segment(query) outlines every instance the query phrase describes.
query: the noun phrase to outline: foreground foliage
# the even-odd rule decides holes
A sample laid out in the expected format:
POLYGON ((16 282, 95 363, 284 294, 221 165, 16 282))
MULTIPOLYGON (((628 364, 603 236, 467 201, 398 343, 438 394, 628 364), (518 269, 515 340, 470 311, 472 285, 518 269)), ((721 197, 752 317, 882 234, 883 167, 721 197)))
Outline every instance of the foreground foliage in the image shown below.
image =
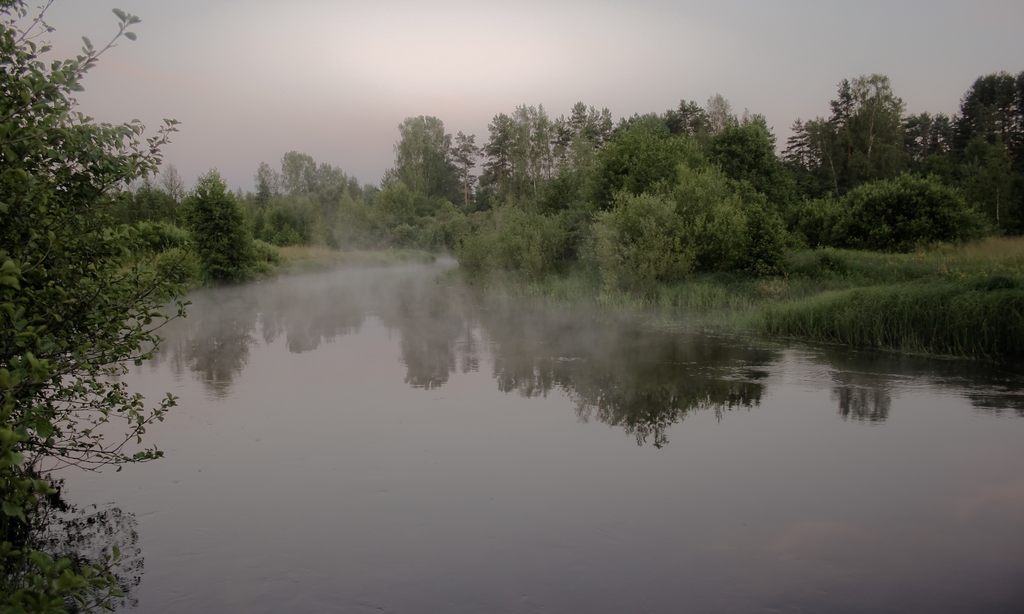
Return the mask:
MULTIPOLYGON (((112 570, 117 551, 98 561, 75 560, 43 548, 35 538, 45 505, 56 493, 49 472, 68 466, 94 468, 159 458, 158 449, 137 447, 150 424, 161 419, 174 400, 170 395, 152 407, 116 378, 130 362, 146 358, 155 345, 165 303, 181 289, 174 279, 160 275, 152 239, 164 240, 175 233, 118 226, 110 215, 120 191, 130 182, 157 170, 161 150, 176 122, 168 120, 157 135, 147 138, 138 122, 119 125, 97 124, 75 111, 72 93, 81 89, 80 79, 117 40, 136 38, 129 28, 140 20, 117 9, 118 31, 106 46, 96 49, 89 40, 75 59, 43 62, 47 47, 36 40, 47 28, 40 18, 23 27, 27 9, 21 1, 5 0, 0 5, 0 130, 4 136, 0 156, 0 390, 0 609, 41 611, 112 606, 124 592, 112 570)), ((163 266, 173 266, 165 255, 163 266)))

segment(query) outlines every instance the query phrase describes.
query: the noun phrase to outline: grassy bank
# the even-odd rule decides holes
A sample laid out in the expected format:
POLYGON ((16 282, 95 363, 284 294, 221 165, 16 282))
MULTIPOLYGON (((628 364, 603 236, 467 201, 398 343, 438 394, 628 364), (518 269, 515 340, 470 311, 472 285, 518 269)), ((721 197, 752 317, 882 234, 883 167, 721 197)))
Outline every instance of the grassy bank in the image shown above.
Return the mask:
POLYGON ((999 360, 1024 359, 1024 238, 993 238, 962 246, 941 246, 907 255, 832 249, 804 250, 788 255, 786 276, 759 279, 736 274, 699 275, 678 284, 662 285, 645 294, 603 290, 595 276, 579 269, 539 281, 488 282, 496 291, 540 297, 563 303, 590 303, 600 307, 643 311, 665 320, 684 321, 695 326, 798 338, 865 348, 999 360))
POLYGON ((428 263, 434 261, 435 255, 424 251, 408 249, 352 250, 337 250, 322 246, 310 246, 288 246, 276 248, 279 260, 277 267, 281 272, 304 272, 326 270, 343 266, 383 266, 407 263, 428 263))
POLYGON ((858 347, 883 348, 912 353, 925 353, 1005 360, 1017 360, 1024 357, 1024 289, 1020 285, 1008 286, 1000 280, 990 285, 949 282, 906 283, 827 292, 803 300, 765 307, 757 321, 759 329, 768 334, 812 339, 858 347))

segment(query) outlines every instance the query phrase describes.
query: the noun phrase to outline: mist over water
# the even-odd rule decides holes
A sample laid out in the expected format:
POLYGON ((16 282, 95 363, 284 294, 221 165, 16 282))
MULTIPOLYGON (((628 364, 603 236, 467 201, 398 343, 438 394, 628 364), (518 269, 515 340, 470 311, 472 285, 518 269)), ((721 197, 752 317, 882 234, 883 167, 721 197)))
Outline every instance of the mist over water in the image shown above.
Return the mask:
POLYGON ((565 309, 524 300, 484 296, 445 275, 452 262, 431 265, 339 270, 194 292, 188 317, 168 324, 158 356, 127 376, 135 390, 156 396, 170 390, 181 399, 169 418, 146 435, 168 455, 157 463, 126 467, 120 475, 69 475, 68 497, 81 504, 114 502, 136 521, 144 573, 134 595, 140 611, 396 611, 514 612, 749 611, 1013 611, 1024 597, 1024 482, 1018 470, 1024 460, 1024 378, 989 366, 789 345, 654 326, 635 317, 565 309))

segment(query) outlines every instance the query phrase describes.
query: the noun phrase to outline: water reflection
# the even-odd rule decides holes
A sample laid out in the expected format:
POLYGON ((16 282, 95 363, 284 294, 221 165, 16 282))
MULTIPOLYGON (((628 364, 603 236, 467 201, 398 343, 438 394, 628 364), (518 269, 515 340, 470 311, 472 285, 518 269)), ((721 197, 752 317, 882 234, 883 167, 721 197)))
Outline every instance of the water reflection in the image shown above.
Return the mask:
POLYGON ((870 423, 883 423, 889 418, 895 394, 894 389, 922 386, 935 386, 963 396, 978 410, 996 414, 1012 413, 1024 418, 1024 396, 1021 392, 1019 375, 1011 369, 983 363, 951 360, 941 360, 885 353, 851 351, 847 349, 831 349, 812 355, 812 360, 826 364, 832 369, 832 398, 837 404, 838 414, 845 420, 870 423))
MULTIPOLYGON (((660 447, 668 443, 667 430, 695 410, 709 410, 721 419, 726 411, 756 407, 762 399, 773 365, 780 361, 780 350, 747 341, 650 327, 629 319, 555 308, 524 300, 481 296, 442 276, 445 265, 338 271, 326 274, 290 276, 246 286, 196 292, 189 316, 170 325, 158 361, 169 361, 179 375, 187 369, 199 378, 213 397, 225 397, 246 366, 254 343, 273 344, 282 337, 288 353, 304 353, 361 331, 369 317, 385 327, 396 339, 406 385, 431 391, 444 387, 454 373, 475 371, 489 361, 498 390, 528 397, 545 396, 557 389, 569 395, 581 422, 594 420, 624 429, 640 443, 660 447)), ((960 390, 979 408, 1024 416, 1024 396, 1013 396, 1006 387, 1018 380, 984 366, 965 368, 959 363, 829 349, 810 353, 805 360, 830 368, 831 398, 840 417, 846 421, 879 424, 889 419, 897 389, 919 381, 960 390)))
POLYGON ((179 374, 186 368, 196 375, 214 398, 229 395, 234 380, 244 369, 254 343, 272 344, 282 336, 289 353, 307 352, 359 330, 370 315, 397 336, 405 384, 429 390, 444 387, 452 373, 478 371, 483 357, 489 357, 498 389, 530 397, 546 395, 557 388, 571 396, 581 421, 595 420, 622 428, 641 442, 660 447, 668 442, 667 429, 693 410, 710 409, 720 418, 725 410, 756 407, 764 390, 765 367, 777 359, 775 352, 721 339, 650 328, 596 314, 587 315, 509 300, 484 299, 453 283, 438 282, 435 269, 352 270, 325 275, 292 276, 252 285, 199 292, 193 296, 189 316, 170 325, 157 362, 169 361, 179 374))
POLYGON ((163 342, 152 364, 155 369, 168 357, 175 374, 179 377, 187 370, 196 374, 214 397, 222 398, 229 395, 233 381, 244 369, 248 361, 251 346, 255 340, 254 333, 258 312, 254 294, 242 288, 229 288, 221 290, 206 290, 195 293, 191 296, 190 316, 170 321, 162 332, 163 342))
POLYGON ((411 386, 431 390, 445 385, 456 368, 457 355, 462 354, 463 371, 474 369, 479 360, 477 356, 478 348, 473 338, 473 330, 461 296, 454 286, 438 284, 433 278, 414 277, 405 279, 395 287, 390 295, 378 294, 374 312, 386 327, 396 331, 400 337, 401 361, 406 367, 405 382, 411 386))
MULTIPOLYGON (((101 507, 94 505, 80 508, 63 500, 58 480, 57 492, 44 498, 36 509, 29 514, 29 524, 12 523, 10 527, 18 533, 4 535, 3 540, 11 542, 15 548, 30 548, 46 554, 55 560, 64 559, 69 561, 71 569, 77 572, 87 567, 106 575, 120 592, 122 596, 116 596, 110 591, 115 586, 99 584, 78 594, 80 601, 64 603, 64 609, 72 612, 104 609, 108 606, 118 609, 137 605, 136 589, 140 585, 144 569, 144 562, 138 542, 137 523, 134 515, 114 506, 101 507)), ((0 589, 13 592, 27 587, 23 585, 26 570, 0 565, 0 589)))
POLYGON ((592 419, 621 428, 636 437, 638 443, 650 443, 659 448, 668 442, 666 430, 693 410, 712 409, 720 419, 725 410, 756 407, 764 391, 765 367, 777 360, 776 352, 706 336, 654 329, 636 323, 595 315, 585 316, 563 310, 547 310, 541 314, 507 306, 485 310, 482 325, 490 341, 494 359, 494 376, 503 392, 515 391, 527 397, 547 394, 557 385, 575 400, 577 414, 584 422, 592 419))
POLYGON ((1024 395, 1016 394, 1010 394, 992 391, 994 392, 986 392, 968 393, 967 397, 974 406, 980 409, 997 415, 1007 413, 1014 414, 1020 417, 1024 417, 1024 395))

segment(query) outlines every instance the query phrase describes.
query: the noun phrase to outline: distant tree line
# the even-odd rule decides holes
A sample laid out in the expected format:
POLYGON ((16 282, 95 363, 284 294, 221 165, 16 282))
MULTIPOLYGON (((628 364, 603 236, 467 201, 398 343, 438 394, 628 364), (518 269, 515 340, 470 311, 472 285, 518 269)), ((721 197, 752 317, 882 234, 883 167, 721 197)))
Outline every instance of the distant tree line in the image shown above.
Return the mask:
POLYGON ((674 109, 614 120, 608 109, 577 103, 567 115, 551 116, 542 104, 495 114, 481 143, 474 134, 450 133, 438 117, 407 117, 399 126, 394 163, 378 186, 364 185, 340 169, 297 151, 286 152, 276 165, 261 163, 254 174, 254 190, 232 195, 218 179, 205 178, 189 193, 172 167, 126 196, 117 218, 124 224, 169 223, 191 231, 195 245, 216 226, 198 219, 210 198, 235 209, 244 239, 227 239, 222 225, 192 266, 210 280, 240 279, 274 259, 270 246, 317 244, 339 249, 409 247, 455 253, 467 271, 511 270, 534 278, 580 264, 614 286, 640 288, 703 271, 736 271, 756 275, 781 274, 785 251, 805 245, 905 251, 933 242, 965 240, 989 233, 1024 233, 1024 73, 980 76, 963 96, 958 114, 909 114, 885 75, 869 75, 841 81, 824 117, 796 121, 781 151, 763 115, 735 112, 725 98, 715 94, 703 105, 685 99, 674 109), (210 263, 217 246, 238 254, 228 267, 210 263), (210 181, 221 184, 211 194, 210 181))

